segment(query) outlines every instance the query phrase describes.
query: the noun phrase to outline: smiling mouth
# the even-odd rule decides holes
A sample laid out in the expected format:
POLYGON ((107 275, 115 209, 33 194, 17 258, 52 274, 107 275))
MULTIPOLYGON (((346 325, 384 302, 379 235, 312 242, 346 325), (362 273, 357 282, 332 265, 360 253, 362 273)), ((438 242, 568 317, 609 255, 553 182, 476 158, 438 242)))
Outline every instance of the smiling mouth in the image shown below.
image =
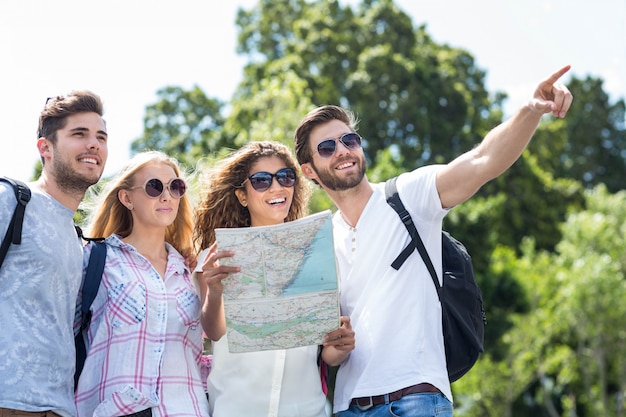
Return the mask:
POLYGON ((285 196, 280 198, 275 198, 267 202, 271 205, 275 205, 284 203, 286 200, 285 196))
POLYGON ((90 157, 79 158, 79 162, 91 164, 96 165, 98 165, 98 163, 97 159, 90 157))
POLYGON ((353 166, 356 164, 353 162, 347 162, 340 164, 335 167, 335 170, 342 170, 353 166))

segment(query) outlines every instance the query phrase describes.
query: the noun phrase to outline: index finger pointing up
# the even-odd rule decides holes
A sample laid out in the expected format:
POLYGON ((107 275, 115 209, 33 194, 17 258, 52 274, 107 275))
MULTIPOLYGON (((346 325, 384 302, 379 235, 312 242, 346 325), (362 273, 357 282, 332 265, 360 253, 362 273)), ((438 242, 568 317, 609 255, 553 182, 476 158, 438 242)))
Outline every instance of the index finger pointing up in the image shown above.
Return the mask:
POLYGON ((571 65, 568 64, 557 71, 548 77, 545 81, 547 83, 553 84, 566 73, 570 70, 571 66, 571 65))

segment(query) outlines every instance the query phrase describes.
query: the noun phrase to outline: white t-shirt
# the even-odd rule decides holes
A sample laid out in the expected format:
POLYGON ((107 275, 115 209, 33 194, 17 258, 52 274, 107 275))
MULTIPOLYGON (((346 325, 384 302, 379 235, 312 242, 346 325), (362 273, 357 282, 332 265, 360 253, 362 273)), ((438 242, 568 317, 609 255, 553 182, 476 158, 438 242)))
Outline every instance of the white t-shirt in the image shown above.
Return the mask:
MULTIPOLYGON (((281 417, 326 417, 326 398, 322 390, 317 360, 318 346, 308 346, 284 350, 276 350, 240 353, 229 353, 227 337, 225 334, 219 341, 213 343, 213 352, 212 367, 207 382, 207 386, 212 417, 228 417, 232 416, 263 417, 274 415, 281 417), (278 414, 270 414, 271 398, 278 398, 278 414), (282 369, 282 376, 275 377, 275 371, 282 369)), ((209 249, 205 249, 200 255, 197 268, 194 272, 200 272, 209 249)))
MULTIPOLYGON (((338 211, 333 218, 335 248, 341 282, 341 313, 350 316, 356 339, 355 348, 338 370, 334 398, 334 412, 346 410, 352 398, 381 395, 420 383, 426 382, 438 387, 450 401, 452 396, 447 374, 441 317, 441 307, 431 276, 416 250, 397 272, 390 265, 411 240, 398 215, 386 202, 383 183, 374 185, 374 190, 355 228, 349 227, 338 211)), ((398 191, 405 206, 410 213, 437 271, 441 271, 441 233, 442 221, 448 210, 442 209, 435 182, 436 173, 440 166, 428 166, 401 175, 397 182, 398 191)))
MULTIPOLYGON (((82 275, 82 246, 75 230, 73 220, 74 212, 31 183, 32 198, 26 206, 20 245, 11 245, 0 271, 0 408, 16 409, 30 412, 52 410, 63 416, 72 416, 76 414, 73 399, 75 352, 73 330, 76 302, 82 275)), ((2 181, 0 185, 0 238, 3 238, 16 205, 13 189, 2 181)))

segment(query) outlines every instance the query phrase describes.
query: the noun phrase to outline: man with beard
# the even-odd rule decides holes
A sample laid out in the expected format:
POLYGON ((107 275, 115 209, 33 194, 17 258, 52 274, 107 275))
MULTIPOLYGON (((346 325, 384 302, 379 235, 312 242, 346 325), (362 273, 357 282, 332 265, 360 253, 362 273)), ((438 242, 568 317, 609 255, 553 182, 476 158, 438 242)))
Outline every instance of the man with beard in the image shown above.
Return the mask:
MULTIPOLYGON (((82 276, 82 245, 74 226, 73 217, 88 188, 100 180, 108 154, 107 143, 108 137, 100 97, 88 91, 74 91, 65 96, 49 98, 39 117, 37 145, 43 166, 40 178, 29 185, 32 196, 25 209, 21 245, 11 245, 0 271, 0 416, 74 416, 73 386, 75 361, 73 326, 76 302, 82 276)), ((0 182, 0 230, 3 236, 17 203, 12 187, 0 182)))
MULTIPOLYGON (((341 282, 341 313, 350 317, 355 335, 355 348, 339 367, 334 394, 334 411, 339 416, 453 416, 452 397, 446 364, 440 303, 429 273, 418 254, 413 254, 412 266, 395 270, 390 266, 396 256, 409 244, 410 238, 398 215, 385 201, 384 183, 372 185, 365 176, 366 162, 352 114, 338 106, 325 106, 312 110, 300 123, 295 134, 295 151, 304 175, 321 186, 339 208, 333 219, 335 249, 341 282)), ((442 221, 449 209, 467 200, 485 183, 501 174, 517 160, 529 142, 544 114, 549 113, 561 118, 565 116, 572 102, 571 93, 557 80, 570 69, 566 65, 540 83, 529 101, 509 119, 490 131, 479 145, 445 165, 425 166, 399 176, 397 182, 399 195, 413 219, 436 270, 442 271, 442 221)))

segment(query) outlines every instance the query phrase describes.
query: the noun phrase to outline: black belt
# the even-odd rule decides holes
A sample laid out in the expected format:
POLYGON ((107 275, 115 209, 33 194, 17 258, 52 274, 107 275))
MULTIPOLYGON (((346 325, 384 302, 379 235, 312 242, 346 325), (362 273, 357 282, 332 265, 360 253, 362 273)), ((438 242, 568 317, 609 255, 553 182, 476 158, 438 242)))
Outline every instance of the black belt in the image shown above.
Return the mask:
POLYGON ((152 417, 152 412, 151 408, 149 408, 135 413, 124 416, 122 417, 152 417))
MULTIPOLYGON (((434 386, 428 383, 422 383, 415 385, 387 394, 388 400, 390 402, 396 401, 405 396, 412 394, 432 392, 433 393, 441 393, 441 391, 434 386)), ((376 396, 355 398, 351 400, 351 404, 356 405, 362 409, 366 409, 386 403, 385 395, 380 395, 376 396)))

